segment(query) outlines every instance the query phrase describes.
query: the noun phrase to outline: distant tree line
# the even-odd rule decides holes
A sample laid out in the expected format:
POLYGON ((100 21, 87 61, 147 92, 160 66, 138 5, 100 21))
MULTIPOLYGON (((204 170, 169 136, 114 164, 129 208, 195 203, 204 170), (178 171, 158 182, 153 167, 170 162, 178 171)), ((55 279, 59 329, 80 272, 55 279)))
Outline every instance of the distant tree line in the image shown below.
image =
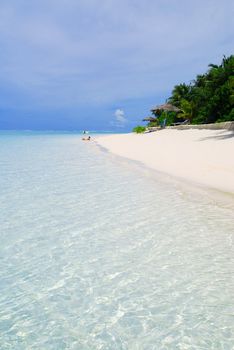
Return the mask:
POLYGON ((181 119, 188 119, 192 124, 211 123, 227 121, 234 121, 234 56, 232 55, 229 57, 223 57, 222 63, 220 65, 210 64, 207 72, 201 75, 197 75, 196 79, 189 84, 188 85, 184 83, 175 86, 170 97, 168 98, 167 102, 181 109, 181 112, 177 114, 170 113, 170 123, 175 122, 181 119))

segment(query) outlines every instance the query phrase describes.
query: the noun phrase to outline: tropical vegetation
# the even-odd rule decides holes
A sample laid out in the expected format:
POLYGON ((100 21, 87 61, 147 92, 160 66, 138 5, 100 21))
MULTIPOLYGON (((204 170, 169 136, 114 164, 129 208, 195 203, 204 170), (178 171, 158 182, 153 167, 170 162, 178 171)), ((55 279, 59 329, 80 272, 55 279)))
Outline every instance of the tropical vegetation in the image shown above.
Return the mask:
POLYGON ((146 131, 146 127, 144 126, 138 126, 140 125, 137 126, 133 128, 133 132, 138 133, 142 133, 146 131))
POLYGON ((166 102, 180 109, 180 113, 162 111, 157 112, 155 122, 147 124, 150 126, 154 126, 161 123, 161 122, 166 116, 168 125, 186 120, 192 124, 202 124, 229 121, 234 121, 234 54, 228 57, 224 56, 220 65, 212 64, 208 64, 208 69, 206 73, 197 75, 195 79, 188 84, 182 83, 174 86, 171 95, 166 102))
POLYGON ((232 54, 229 58, 224 56, 220 65, 210 64, 208 71, 204 74, 197 75, 196 79, 188 85, 184 83, 175 86, 170 97, 168 98, 168 102, 181 109, 181 113, 177 114, 177 118, 189 119, 190 122, 194 124, 207 123, 212 123, 226 121, 234 121, 234 57, 232 54))

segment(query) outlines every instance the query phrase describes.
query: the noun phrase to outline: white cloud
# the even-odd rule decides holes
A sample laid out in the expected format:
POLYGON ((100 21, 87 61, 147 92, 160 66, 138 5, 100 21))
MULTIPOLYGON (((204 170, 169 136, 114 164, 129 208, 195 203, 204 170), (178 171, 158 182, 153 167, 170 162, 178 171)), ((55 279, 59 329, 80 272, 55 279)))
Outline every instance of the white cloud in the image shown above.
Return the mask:
POLYGON ((115 121, 111 123, 113 125, 117 127, 123 127, 125 126, 127 122, 127 117, 126 119, 125 114, 123 110, 121 109, 116 109, 114 115, 115 117, 115 121))

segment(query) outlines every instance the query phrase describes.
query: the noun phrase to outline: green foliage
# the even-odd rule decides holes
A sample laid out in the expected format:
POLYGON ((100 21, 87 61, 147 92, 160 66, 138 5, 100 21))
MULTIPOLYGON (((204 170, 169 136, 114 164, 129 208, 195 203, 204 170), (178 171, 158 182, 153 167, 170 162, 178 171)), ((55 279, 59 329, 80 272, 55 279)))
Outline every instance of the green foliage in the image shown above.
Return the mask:
POLYGON ((182 112, 175 116, 174 117, 174 122, 181 118, 184 119, 189 119, 191 123, 211 123, 223 121, 233 120, 234 94, 234 56, 232 55, 226 59, 225 55, 220 65, 210 64, 207 72, 202 75, 197 75, 196 79, 191 84, 187 85, 183 83, 175 86, 170 97, 169 97, 168 102, 180 108, 182 112))
POLYGON ((187 85, 184 83, 175 86, 172 92, 172 96, 168 99, 168 102, 180 108, 181 100, 185 100, 188 99, 190 93, 191 87, 190 85, 187 85))
POLYGON ((231 112, 227 115, 223 116, 222 118, 217 120, 217 122, 233 121, 234 121, 234 107, 231 112))
POLYGON ((176 114, 175 112, 168 112, 162 111, 159 116, 157 120, 157 124, 158 126, 162 126, 164 123, 165 120, 166 122, 165 126, 167 125, 171 125, 174 121, 176 114))
POLYGON ((149 127, 157 127, 158 125, 158 120, 154 122, 150 122, 146 125, 149 127))
POLYGON ((183 98, 182 98, 180 102, 181 113, 178 114, 178 117, 180 117, 186 120, 187 119, 189 119, 191 121, 193 114, 193 105, 192 101, 189 101, 183 98))
POLYGON ((138 133, 142 133, 146 131, 146 127, 145 126, 141 126, 139 125, 133 128, 133 132, 138 133))

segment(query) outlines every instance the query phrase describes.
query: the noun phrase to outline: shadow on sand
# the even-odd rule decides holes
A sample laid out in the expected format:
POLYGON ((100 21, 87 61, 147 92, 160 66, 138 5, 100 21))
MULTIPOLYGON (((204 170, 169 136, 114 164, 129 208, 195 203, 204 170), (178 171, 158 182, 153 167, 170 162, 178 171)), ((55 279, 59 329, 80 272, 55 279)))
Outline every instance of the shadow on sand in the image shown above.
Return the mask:
POLYGON ((199 141, 203 141, 211 139, 216 140, 223 140, 228 139, 234 137, 234 130, 218 130, 217 133, 217 135, 213 135, 213 136, 206 137, 199 139, 199 141))

